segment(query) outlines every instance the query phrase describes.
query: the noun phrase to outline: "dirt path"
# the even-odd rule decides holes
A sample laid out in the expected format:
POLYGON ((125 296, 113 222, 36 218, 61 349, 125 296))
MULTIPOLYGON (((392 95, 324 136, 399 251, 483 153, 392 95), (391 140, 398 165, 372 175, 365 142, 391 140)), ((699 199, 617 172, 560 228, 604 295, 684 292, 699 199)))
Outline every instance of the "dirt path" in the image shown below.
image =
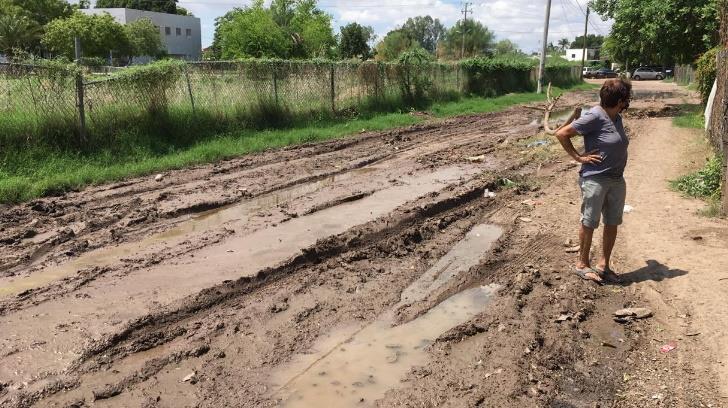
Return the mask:
MULTIPOLYGON (((704 217, 697 213, 705 208, 705 203, 699 200, 685 198, 670 190, 668 182, 697 169, 705 162, 707 148, 700 131, 674 128, 669 118, 641 120, 633 132, 637 135, 631 147, 631 161, 627 176, 629 187, 629 204, 636 207, 624 229, 623 238, 617 250, 625 255, 621 266, 637 283, 637 289, 656 306, 658 320, 666 330, 655 337, 665 343, 674 341, 678 348, 674 352, 683 363, 689 363, 696 370, 687 377, 714 372, 718 374, 714 381, 721 386, 722 403, 728 405, 728 309, 724 306, 728 295, 728 269, 724 266, 728 261, 728 224, 725 220, 704 217)), ((653 347, 660 346, 656 341, 653 347)))
MULTIPOLYGON (((198 407, 335 406, 644 406, 645 402, 681 406, 720 406, 714 363, 721 337, 707 316, 721 292, 688 309, 675 296, 700 287, 690 285, 693 270, 710 270, 711 257, 701 263, 698 254, 722 257, 720 222, 699 219, 688 229, 695 202, 681 199, 649 176, 672 177, 682 144, 692 133, 680 132, 670 144, 671 150, 650 164, 653 141, 670 133, 669 120, 648 118, 674 114, 688 96, 670 84, 638 82, 636 107, 627 122, 635 136, 631 154, 646 167, 630 169, 630 185, 644 183, 644 195, 629 196, 636 210, 629 215, 617 261, 620 270, 632 271, 651 258, 673 269, 685 268, 687 275, 650 283, 664 269, 635 271, 631 286, 589 286, 568 272, 573 256, 564 252, 564 242, 573 237, 578 208, 574 163, 568 162, 556 143, 542 144, 537 112, 523 107, 346 139, 268 152, 167 174, 162 182, 137 179, 3 209, 0 310, 0 406, 198 407), (625 325, 612 321, 613 309, 665 299, 669 305, 655 304, 656 318, 625 325), (670 204, 672 226, 661 228, 665 215, 649 205, 653 195, 690 204, 670 204), (660 355, 653 339, 674 338, 681 344, 672 354, 660 355), (666 380, 678 382, 691 375, 689 384, 676 388, 666 380), (655 239, 676 247, 644 246, 655 239), (692 317, 674 323, 676 311, 692 317), (670 297, 650 295, 651 286, 670 297)), ((570 94, 563 100, 573 107, 594 101, 594 92, 570 94)))

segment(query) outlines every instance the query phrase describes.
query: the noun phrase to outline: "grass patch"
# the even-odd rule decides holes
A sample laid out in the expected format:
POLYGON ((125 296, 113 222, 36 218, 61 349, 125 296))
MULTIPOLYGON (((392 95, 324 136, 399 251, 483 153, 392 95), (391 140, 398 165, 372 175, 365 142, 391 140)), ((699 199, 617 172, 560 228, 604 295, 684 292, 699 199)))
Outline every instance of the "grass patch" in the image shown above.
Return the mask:
MULTIPOLYGON (((344 137, 364 131, 378 131, 416 124, 427 119, 407 112, 380 114, 372 113, 347 118, 323 117, 295 124, 293 128, 260 130, 250 128, 207 135, 190 135, 183 132, 156 137, 131 129, 116 135, 113 147, 83 152, 49 146, 38 146, 27 149, 17 149, 0 154, 0 203, 18 203, 39 197, 59 194, 80 189, 87 185, 117 181, 126 178, 186 167, 192 165, 213 162, 267 149, 344 137)), ((498 111, 513 105, 546 100, 544 94, 520 93, 491 98, 464 98, 457 101, 436 103, 430 109, 433 114, 440 118, 466 114, 498 111)), ((569 90, 594 89, 596 85, 580 84, 569 90)), ((554 88, 554 94, 564 93, 564 89, 554 88)))
POLYGON ((684 176, 670 182, 672 188, 688 196, 704 199, 708 202, 708 206, 699 213, 705 216, 714 217, 720 215, 720 208, 723 174, 723 157, 720 155, 715 155, 709 158, 703 168, 693 173, 684 176))
POLYGON ((673 125, 677 127, 687 128, 704 129, 705 127, 705 120, 702 106, 698 104, 685 104, 681 106, 681 114, 673 118, 673 125))

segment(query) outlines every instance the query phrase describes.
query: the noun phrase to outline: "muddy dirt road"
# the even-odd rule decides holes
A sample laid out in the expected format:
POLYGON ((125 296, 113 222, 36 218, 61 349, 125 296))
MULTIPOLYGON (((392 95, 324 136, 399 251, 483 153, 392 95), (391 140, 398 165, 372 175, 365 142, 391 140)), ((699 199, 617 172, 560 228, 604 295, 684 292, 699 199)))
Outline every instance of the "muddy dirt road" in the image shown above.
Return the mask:
MULTIPOLYGON (((565 239, 573 238, 575 164, 568 162, 553 143, 542 144, 538 111, 519 106, 503 112, 457 118, 384 133, 364 133, 342 140, 271 151, 221 163, 168 173, 158 182, 149 176, 2 209, 0 217, 0 406, 210 406, 585 406, 642 403, 624 388, 624 374, 636 365, 648 371, 654 361, 634 356, 652 347, 650 322, 621 325, 613 322, 610 311, 644 299, 632 286, 592 288, 567 273, 571 257, 564 252, 565 239)), ((676 88, 640 93, 631 120, 674 114, 688 96, 676 88)), ((721 405, 715 382, 706 377, 689 386, 690 397, 681 401, 721 405)), ((561 99, 564 108, 594 103, 594 92, 574 92, 561 99)))

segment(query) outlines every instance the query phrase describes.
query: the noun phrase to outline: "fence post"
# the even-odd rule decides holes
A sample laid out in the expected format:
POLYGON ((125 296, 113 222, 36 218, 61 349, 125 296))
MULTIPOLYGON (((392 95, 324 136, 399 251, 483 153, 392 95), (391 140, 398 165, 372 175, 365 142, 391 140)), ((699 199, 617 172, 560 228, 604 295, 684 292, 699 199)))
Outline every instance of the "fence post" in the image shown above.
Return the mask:
POLYGON ((81 43, 79 37, 74 37, 74 46, 75 50, 76 66, 78 70, 76 74, 77 105, 79 117, 79 133, 81 141, 85 143, 87 140, 85 113, 83 74, 80 67, 81 49, 81 43))
POLYGON ((275 103, 277 106, 279 102, 278 94, 277 73, 277 65, 274 63, 272 66, 272 74, 273 86, 275 103))
POLYGON ((188 92, 190 98, 192 110, 194 115, 196 113, 195 104, 190 82, 189 75, 188 71, 189 65, 186 65, 184 70, 186 81, 188 92))
POLYGON ((335 66, 333 62, 332 62, 330 66, 330 91, 331 105, 331 109, 333 113, 336 113, 335 96, 336 96, 335 91, 335 66))

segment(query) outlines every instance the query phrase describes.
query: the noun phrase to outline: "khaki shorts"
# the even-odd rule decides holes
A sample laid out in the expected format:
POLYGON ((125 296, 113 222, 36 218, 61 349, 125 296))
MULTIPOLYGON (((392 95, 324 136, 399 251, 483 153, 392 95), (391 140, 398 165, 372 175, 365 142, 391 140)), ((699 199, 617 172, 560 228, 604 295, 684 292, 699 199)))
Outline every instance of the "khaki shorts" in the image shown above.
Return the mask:
POLYGON ((603 216, 605 225, 609 225, 613 226, 622 224, 622 219, 626 195, 626 184, 623 177, 615 178, 599 175, 595 176, 579 177, 579 183, 582 194, 581 217, 581 223, 585 226, 591 228, 598 228, 600 221, 600 217, 603 216))

